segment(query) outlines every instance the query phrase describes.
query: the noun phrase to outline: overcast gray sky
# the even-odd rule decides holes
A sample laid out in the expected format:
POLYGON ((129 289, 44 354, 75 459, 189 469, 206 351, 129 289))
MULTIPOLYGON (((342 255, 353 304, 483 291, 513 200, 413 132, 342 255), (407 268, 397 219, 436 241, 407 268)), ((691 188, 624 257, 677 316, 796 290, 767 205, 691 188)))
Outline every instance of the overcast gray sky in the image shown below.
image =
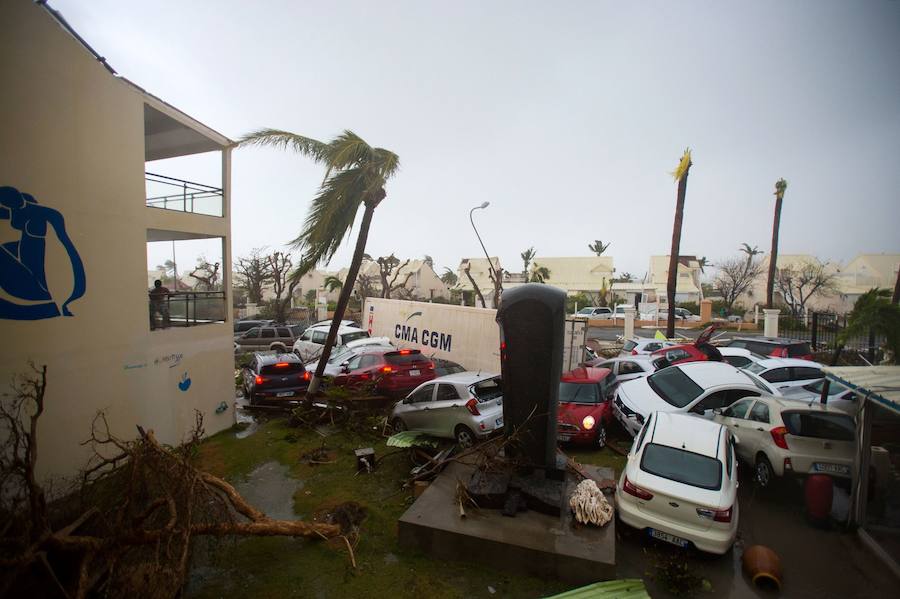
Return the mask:
MULTIPOLYGON (((847 261, 860 252, 900 252, 900 4, 897 0, 776 2, 300 2, 51 0, 78 32, 125 77, 233 139, 259 126, 282 128, 325 141, 346 128, 400 155, 402 165, 374 219, 367 252, 416 258, 429 253, 441 268, 482 253, 468 221, 468 209, 487 200, 492 205, 475 217, 488 249, 510 270, 521 270, 520 252, 533 245, 541 256, 591 255, 586 246, 595 238, 609 241, 618 272, 644 273, 650 255, 669 253, 676 188, 670 175, 686 145, 693 149, 681 251, 720 259, 735 253, 741 241, 769 249, 775 180, 789 180, 782 219, 780 251, 847 261)), ((306 159, 272 150, 237 149, 233 164, 233 254, 240 257, 254 247, 286 242, 296 235, 324 171, 306 159)), ((335 269, 349 262, 353 243, 346 243, 330 265, 335 269)))

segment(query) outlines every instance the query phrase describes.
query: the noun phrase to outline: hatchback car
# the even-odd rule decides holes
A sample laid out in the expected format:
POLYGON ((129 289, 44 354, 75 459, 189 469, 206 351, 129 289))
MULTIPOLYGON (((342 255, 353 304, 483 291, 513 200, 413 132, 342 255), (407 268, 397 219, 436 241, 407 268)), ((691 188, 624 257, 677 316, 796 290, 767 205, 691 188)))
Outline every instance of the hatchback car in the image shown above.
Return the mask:
POLYGON ((660 349, 667 347, 672 347, 678 345, 678 343, 666 340, 662 340, 651 338, 636 337, 625 341, 622 349, 619 355, 625 357, 625 356, 648 355, 660 349))
POLYGON ((237 353, 269 350, 284 353, 290 350, 296 340, 295 329, 285 325, 276 326, 272 325, 252 328, 233 340, 238 346, 237 353))
MULTIPOLYGON (((827 406, 836 408, 854 415, 859 409, 859 404, 855 391, 839 382, 831 380, 829 386, 826 402, 827 406)), ((808 403, 820 403, 825 380, 820 380, 798 387, 791 387, 783 392, 783 399, 808 403)))
POLYGON ((822 473, 841 478, 850 478, 854 461, 855 425, 851 415, 841 410, 819 404, 798 404, 779 397, 763 396, 741 400, 716 415, 715 420, 729 428, 740 439, 736 450, 741 460, 753 466, 757 482, 762 486, 768 486, 776 477, 822 473))
POLYGON ((403 349, 399 350, 392 347, 370 346, 361 349, 357 355, 341 365, 341 372, 334 377, 332 384, 338 386, 347 386, 351 387, 373 384, 376 392, 388 396, 401 396, 423 383, 435 378, 434 364, 418 350, 403 349))
POLYGON ((733 546, 739 522, 738 477, 733 434, 721 424, 680 414, 655 412, 649 416, 632 446, 616 490, 617 511, 623 524, 646 532, 648 536, 682 547, 693 545, 699 550, 716 554, 725 554, 733 546))
POLYGON ((808 360, 813 360, 813 356, 808 342, 800 340, 794 340, 782 338, 764 337, 739 337, 731 340, 729 347, 745 348, 757 354, 773 357, 786 358, 794 358, 808 360))
POLYGON ((785 358, 770 358, 742 367, 747 371, 755 374, 778 389, 783 393, 792 388, 803 386, 824 378, 823 365, 815 362, 804 360, 785 358))
MULTIPOLYGON (((305 362, 309 362, 321 355, 330 329, 330 325, 308 327, 303 333, 292 345, 293 351, 305 362)), ((350 341, 370 337, 367 331, 355 327, 341 326, 338 330, 335 346, 347 345, 350 341)))
POLYGON ((717 348, 722 356, 722 361, 726 362, 738 368, 742 368, 766 358, 767 357, 756 354, 745 348, 741 348, 727 346, 717 348))
POLYGON ((395 431, 412 430, 422 431, 434 436, 455 439, 461 446, 466 447, 503 429, 502 397, 503 393, 502 380, 499 375, 476 372, 462 372, 441 377, 419 386, 404 399, 396 404, 391 412, 390 421, 395 431))
MULTIPOLYGON (((367 337, 348 342, 346 345, 335 347, 332 352, 324 368, 324 375, 333 377, 341 374, 343 365, 359 354, 369 347, 381 347, 393 350, 393 346, 387 337, 379 337, 369 338, 367 337)), ((306 364, 306 368, 314 373, 318 365, 318 359, 314 359, 306 364)))
POLYGON ((722 361, 723 357, 718 348, 710 344, 713 333, 717 330, 718 325, 710 325, 704 329, 693 343, 676 345, 662 348, 653 352, 651 356, 655 367, 659 369, 677 364, 695 361, 722 361))
POLYGON ((562 374, 559 390, 559 401, 557 421, 557 441, 568 442, 604 447, 606 443, 606 429, 613 421, 611 402, 616 383, 615 375, 607 368, 578 368, 562 374))
POLYGON ((602 358, 596 358, 582 364, 583 367, 604 368, 611 370, 616 377, 616 382, 618 383, 648 376, 656 370, 649 356, 643 355, 636 356, 618 357, 609 359, 602 358))
POLYGON ((290 405, 297 404, 308 388, 311 374, 294 354, 285 353, 279 354, 265 354, 257 353, 251 359, 249 363, 242 371, 242 385, 244 396, 251 406, 267 405, 290 405))
POLYGON ((694 414, 710 419, 714 416, 713 409, 726 407, 744 397, 778 393, 765 382, 752 374, 722 362, 693 362, 665 368, 647 377, 623 383, 617 388, 613 406, 615 417, 631 435, 636 435, 650 414, 655 411, 694 414))

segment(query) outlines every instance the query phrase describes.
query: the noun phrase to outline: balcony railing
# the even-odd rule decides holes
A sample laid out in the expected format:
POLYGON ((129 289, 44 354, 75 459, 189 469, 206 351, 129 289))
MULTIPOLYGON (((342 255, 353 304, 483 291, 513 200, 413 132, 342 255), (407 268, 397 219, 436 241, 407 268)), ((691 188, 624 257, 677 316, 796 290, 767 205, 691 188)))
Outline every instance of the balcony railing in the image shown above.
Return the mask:
POLYGON ((150 326, 151 330, 161 329, 173 327, 185 327, 224 322, 226 318, 226 300, 224 291, 188 291, 184 292, 157 294, 149 293, 149 304, 150 326))
POLYGON ((223 216, 223 189, 148 172, 145 173, 147 198, 146 205, 150 207, 214 216, 223 216))

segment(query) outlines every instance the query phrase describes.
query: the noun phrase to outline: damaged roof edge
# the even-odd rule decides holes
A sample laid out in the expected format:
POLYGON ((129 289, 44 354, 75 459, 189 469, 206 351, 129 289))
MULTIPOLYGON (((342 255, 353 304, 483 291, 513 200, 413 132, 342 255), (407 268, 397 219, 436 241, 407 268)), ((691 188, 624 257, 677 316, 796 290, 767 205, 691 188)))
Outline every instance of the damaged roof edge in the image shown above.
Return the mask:
POLYGON ((59 11, 51 7, 46 0, 35 0, 36 4, 42 8, 69 34, 107 70, 117 79, 128 85, 140 93, 146 102, 158 110, 165 113, 205 136, 223 148, 234 145, 234 141, 149 92, 140 86, 121 75, 107 62, 106 58, 102 56, 87 43, 67 21, 59 11))

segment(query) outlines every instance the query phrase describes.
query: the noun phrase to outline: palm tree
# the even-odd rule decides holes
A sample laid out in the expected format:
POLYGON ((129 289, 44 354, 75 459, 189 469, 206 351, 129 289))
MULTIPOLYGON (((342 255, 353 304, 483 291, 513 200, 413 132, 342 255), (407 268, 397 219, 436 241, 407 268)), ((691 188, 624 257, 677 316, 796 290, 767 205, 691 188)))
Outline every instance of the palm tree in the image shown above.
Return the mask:
POLYGON ((900 354, 900 306, 891 301, 891 291, 887 289, 871 289, 859 297, 848 317, 846 326, 837 339, 838 344, 831 364, 835 366, 844 346, 851 338, 869 336, 885 338, 886 359, 887 363, 896 363, 900 354))
POLYGON ((600 256, 608 249, 611 244, 611 242, 603 244, 601 240, 595 240, 594 244, 589 244, 588 248, 598 256, 600 256))
POLYGON ((527 276, 528 270, 529 265, 535 256, 536 254, 534 247, 530 247, 519 255, 522 258, 524 265, 523 273, 527 276))
POLYGON ((375 209, 386 196, 385 184, 399 169, 399 159, 397 155, 383 148, 372 147, 352 131, 347 130, 327 143, 282 130, 262 129, 241 137, 239 145, 267 146, 295 151, 325 165, 326 172, 317 196, 313 200, 301 232, 290 244, 301 252, 301 265, 296 272, 306 272, 316 264, 329 262, 351 229, 360 205, 365 206, 352 260, 343 284, 329 332, 318 364, 307 393, 308 402, 316 394, 353 289, 365 251, 366 243, 375 209))
POLYGON ((458 282, 458 275, 448 267, 445 267, 443 272, 440 277, 440 279, 443 283, 449 287, 455 286, 458 282))
POLYGON ((684 152, 677 168, 672 174, 674 178, 678 183, 676 204, 667 285, 668 316, 667 320, 666 337, 670 339, 674 337, 675 319, 675 300, 677 280, 678 263, 687 180, 690 168, 692 164, 690 149, 688 148, 684 152))
POLYGON ((533 269, 530 278, 529 282, 544 283, 550 278, 551 272, 546 266, 538 266, 536 265, 533 269))
POLYGON ((323 283, 323 288, 327 290, 328 292, 332 292, 336 289, 340 289, 343 287, 343 283, 338 277, 333 275, 329 275, 324 278, 323 283))
POLYGON ((780 221, 783 198, 787 185, 787 181, 782 178, 775 183, 775 194, 776 198, 772 238, 772 246, 769 258, 769 264, 766 293, 766 307, 770 309, 773 308, 773 297, 778 251, 778 244, 780 221))

